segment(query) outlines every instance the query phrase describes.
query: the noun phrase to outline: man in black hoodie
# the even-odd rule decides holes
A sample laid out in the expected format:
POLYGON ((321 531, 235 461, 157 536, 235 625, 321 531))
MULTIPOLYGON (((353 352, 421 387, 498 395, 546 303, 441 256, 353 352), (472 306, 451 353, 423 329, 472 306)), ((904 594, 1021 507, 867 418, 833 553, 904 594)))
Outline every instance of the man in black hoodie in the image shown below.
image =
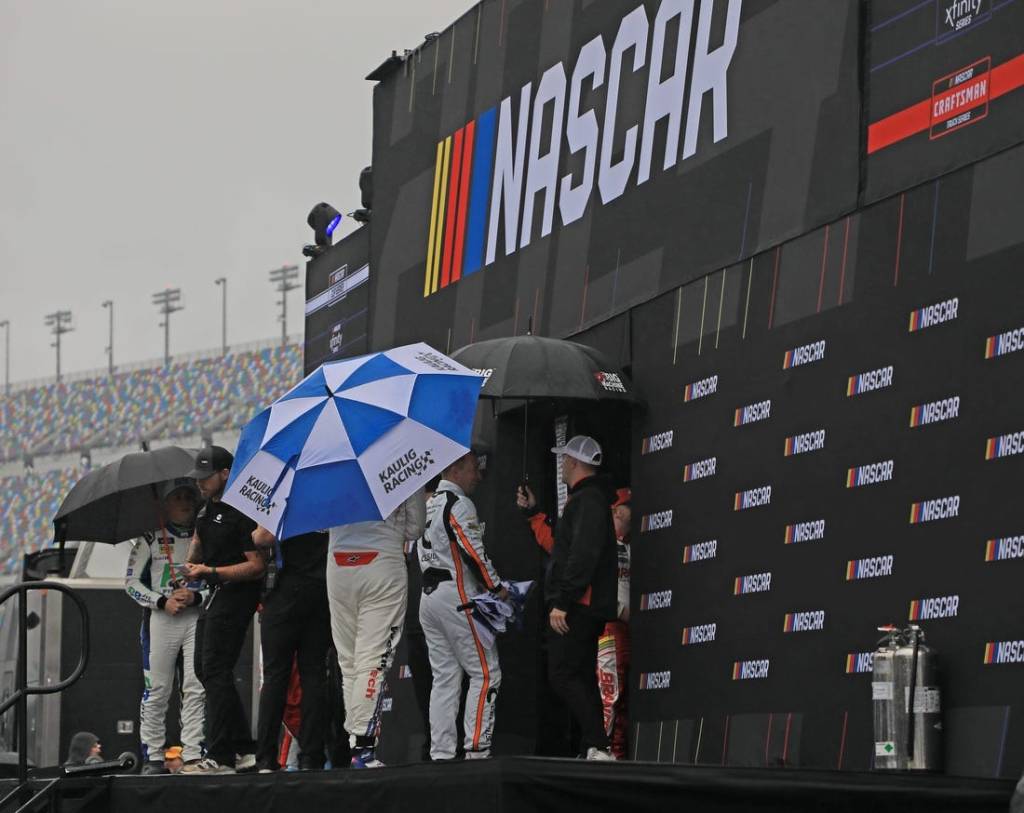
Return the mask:
MULTIPOLYGON (((602 704, 595 675, 598 641, 606 621, 617 618, 617 562, 615 533, 610 506, 615 498, 614 490, 597 474, 603 458, 601 447, 592 437, 575 436, 564 445, 550 450, 561 457, 562 478, 568 487, 568 501, 552 538, 541 514, 531 516, 531 525, 538 542, 551 553, 545 583, 545 599, 549 613, 547 637, 549 679, 551 686, 567 705, 581 732, 581 749, 590 760, 611 760, 608 736, 604 728, 602 704)), ((528 512, 535 508, 535 498, 528 488, 522 487, 516 503, 528 512)))

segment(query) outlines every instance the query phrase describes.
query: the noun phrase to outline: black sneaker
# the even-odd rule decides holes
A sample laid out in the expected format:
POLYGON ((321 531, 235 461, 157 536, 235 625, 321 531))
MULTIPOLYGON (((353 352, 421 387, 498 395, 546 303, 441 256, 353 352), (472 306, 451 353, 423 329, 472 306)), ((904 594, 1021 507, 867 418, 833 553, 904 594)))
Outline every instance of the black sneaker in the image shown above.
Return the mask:
POLYGON ((164 761, 156 760, 152 760, 145 763, 141 770, 141 775, 163 775, 171 773, 166 767, 164 761))

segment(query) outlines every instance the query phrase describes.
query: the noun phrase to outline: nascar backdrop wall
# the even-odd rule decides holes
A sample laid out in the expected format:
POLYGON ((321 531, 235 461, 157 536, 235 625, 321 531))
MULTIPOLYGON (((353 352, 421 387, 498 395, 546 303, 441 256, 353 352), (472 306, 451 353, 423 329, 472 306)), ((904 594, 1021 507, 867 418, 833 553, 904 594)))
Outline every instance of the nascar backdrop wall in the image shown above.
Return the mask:
MULTIPOLYGON (((450 350, 475 340, 533 332, 595 342, 628 367, 647 404, 630 426, 634 493, 632 747, 637 758, 682 763, 865 769, 872 767, 871 656, 881 623, 919 623, 941 656, 947 773, 1015 777, 1024 769, 1024 519, 1018 487, 1024 477, 1024 416, 1015 397, 1024 373, 1024 89, 1021 85, 1022 0, 888 0, 810 3, 799 0, 485 0, 382 77, 373 97, 375 206, 370 236, 373 296, 369 346, 379 348, 421 339, 450 350)), ((487 540, 496 560, 519 562, 523 542, 504 531, 487 540)))

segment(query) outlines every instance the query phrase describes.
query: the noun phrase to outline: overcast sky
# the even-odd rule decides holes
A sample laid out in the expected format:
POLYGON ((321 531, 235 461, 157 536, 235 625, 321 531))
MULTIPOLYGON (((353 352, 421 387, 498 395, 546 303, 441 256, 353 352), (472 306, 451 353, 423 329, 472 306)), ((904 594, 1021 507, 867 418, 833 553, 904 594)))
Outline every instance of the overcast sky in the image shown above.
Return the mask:
MULTIPOLYGON (((43 315, 63 308, 72 310, 75 330, 62 341, 62 371, 76 371, 106 366, 107 314, 100 304, 107 298, 115 302, 115 364, 162 357, 164 336, 151 294, 167 286, 182 288, 185 310, 171 316, 171 352, 179 353, 220 347, 220 275, 228 278, 228 342, 239 343, 281 334, 268 271, 285 263, 304 264, 299 250, 312 236, 304 221, 310 207, 322 198, 346 213, 359 206, 358 172, 371 161, 371 84, 363 78, 395 49, 415 48, 428 32, 442 30, 472 5, 470 0, 71 0, 0 0, 0 320, 11 320, 11 381, 55 375, 55 356, 43 315)), ((302 291, 289 294, 289 333, 301 331, 302 291)))

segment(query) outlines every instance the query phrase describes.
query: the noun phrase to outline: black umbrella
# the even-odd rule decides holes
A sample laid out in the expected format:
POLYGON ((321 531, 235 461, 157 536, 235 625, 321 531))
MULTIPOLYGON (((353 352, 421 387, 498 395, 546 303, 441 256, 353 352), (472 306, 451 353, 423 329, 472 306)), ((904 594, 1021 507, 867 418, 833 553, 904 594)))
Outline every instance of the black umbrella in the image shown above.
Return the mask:
POLYGON ((529 399, 551 399, 608 400, 630 403, 638 402, 630 381, 620 369, 595 349, 578 343, 528 334, 520 336, 483 341, 465 346, 451 355, 453 359, 481 374, 485 380, 480 393, 480 398, 497 399, 525 399, 523 477, 526 482, 526 442, 529 399))
POLYGON ((186 476, 194 467, 196 451, 170 446, 151 451, 131 453, 105 466, 89 472, 78 481, 64 499, 54 519, 55 538, 62 543, 66 540, 116 543, 137 537, 159 526, 159 496, 156 486, 162 482, 186 476))

